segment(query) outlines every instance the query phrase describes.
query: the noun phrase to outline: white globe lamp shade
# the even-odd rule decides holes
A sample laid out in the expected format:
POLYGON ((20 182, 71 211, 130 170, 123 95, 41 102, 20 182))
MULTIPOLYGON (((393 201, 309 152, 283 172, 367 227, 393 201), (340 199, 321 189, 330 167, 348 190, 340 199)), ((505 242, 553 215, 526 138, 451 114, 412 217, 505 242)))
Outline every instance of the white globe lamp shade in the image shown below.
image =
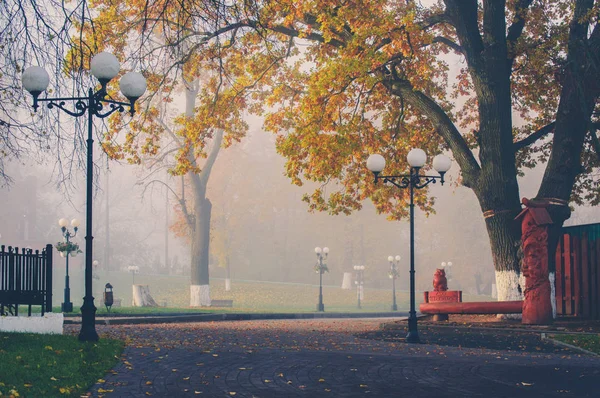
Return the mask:
POLYGON ((59 219, 58 223, 61 228, 66 227, 68 224, 68 220, 66 218, 63 218, 59 219))
POLYGON ((320 254, 322 253, 322 249, 319 247, 315 247, 314 251, 315 251, 316 254, 320 254))
POLYGON ((71 220, 71 225, 76 228, 78 228, 80 225, 80 223, 79 219, 75 218, 71 220))
POLYGON ((376 154, 372 154, 368 157, 367 162, 367 167, 370 171, 374 173, 378 173, 382 171, 384 168, 386 163, 385 160, 382 155, 376 154))
POLYGON ((330 253, 329 252, 329 248, 328 247, 324 247, 323 249, 323 253, 326 254, 330 253))
POLYGON ((413 148, 409 152, 407 156, 407 160, 410 166, 415 168, 419 168, 424 166, 427 159, 427 156, 425 152, 421 149, 417 148, 413 148))
POLYGON ((447 156, 443 154, 438 154, 440 155, 435 156, 432 163, 434 168, 437 172, 441 174, 446 172, 450 169, 452 164, 451 159, 447 156))
POLYGON ((363 266, 365 265, 361 266, 361 270, 365 270, 365 266, 363 266))
POLYGON ((126 98, 131 99, 137 99, 141 97, 145 92, 147 87, 146 80, 142 74, 137 72, 129 72, 122 76, 119 83, 121 92, 126 98))
POLYGON ((401 256, 400 255, 396 255, 395 259, 396 261, 400 261, 401 260, 401 256))
POLYGON ((36 93, 38 94, 46 90, 49 84, 49 76, 45 69, 41 67, 37 66, 32 66, 25 70, 22 76, 22 83, 24 88, 29 92, 33 94, 36 93))
POLYGON ((446 267, 447 263, 446 262, 442 262, 441 265, 442 267, 446 267))
POLYGON ((97 54, 93 57, 91 61, 90 68, 92 75, 96 77, 100 81, 104 83, 108 82, 116 76, 119 72, 120 68, 120 64, 116 56, 110 53, 106 52, 102 52, 97 54))
POLYGON ((448 262, 447 265, 449 267, 451 267, 452 266, 452 262, 448 262))
POLYGON ((60 252, 60 256, 64 258, 65 257, 65 253, 64 252, 60 252))
POLYGON ((395 259, 394 258, 393 256, 388 256, 388 261, 391 262, 395 259))
POLYGON ((98 266, 98 264, 99 264, 97 260, 94 260, 93 262, 93 266, 98 266))

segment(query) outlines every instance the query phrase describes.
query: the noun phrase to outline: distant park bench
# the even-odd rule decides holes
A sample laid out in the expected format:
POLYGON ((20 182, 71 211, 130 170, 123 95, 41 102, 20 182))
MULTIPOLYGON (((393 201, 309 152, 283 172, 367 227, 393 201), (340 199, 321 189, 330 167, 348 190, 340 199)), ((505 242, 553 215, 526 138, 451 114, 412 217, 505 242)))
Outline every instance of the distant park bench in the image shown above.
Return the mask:
POLYGON ((233 300, 213 300, 215 299, 211 300, 211 306, 214 307, 232 307, 233 305, 233 300))

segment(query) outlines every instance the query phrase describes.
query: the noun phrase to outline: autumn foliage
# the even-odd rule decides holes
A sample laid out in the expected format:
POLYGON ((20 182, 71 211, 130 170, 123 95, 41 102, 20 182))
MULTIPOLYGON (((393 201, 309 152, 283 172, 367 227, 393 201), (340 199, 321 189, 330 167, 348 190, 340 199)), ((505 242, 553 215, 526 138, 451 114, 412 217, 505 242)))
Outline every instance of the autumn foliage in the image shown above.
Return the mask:
MULTIPOLYGON (((98 13, 94 31, 86 26, 84 38, 93 51, 109 47, 129 62, 143 66, 156 95, 142 104, 142 116, 132 123, 124 140, 109 136, 108 148, 116 156, 128 156, 134 163, 142 153, 152 154, 164 134, 156 120, 158 103, 173 101, 180 81, 200 83, 194 117, 177 119, 177 136, 184 142, 174 174, 191 170, 190 155, 204 157, 205 141, 217 127, 225 131, 225 144, 241 139, 247 130, 243 117, 251 112, 264 117, 264 128, 277 135, 277 150, 287 159, 285 173, 293 183, 318 182, 318 187, 304 198, 311 209, 338 214, 360 209, 363 201, 369 197, 380 211, 395 219, 407 217, 406 191, 375 184, 364 165, 369 153, 380 153, 387 159, 386 174, 406 173, 405 155, 412 147, 421 147, 431 156, 443 151, 450 152, 461 171, 456 182, 474 190, 485 218, 497 270, 519 271, 517 248, 520 236, 511 226, 521 207, 517 176, 536 165, 548 162, 537 197, 555 198, 566 203, 600 203, 600 191, 596 175, 600 146, 595 129, 595 107, 600 91, 599 80, 600 29, 597 24, 599 6, 594 1, 524 0, 493 1, 445 0, 426 5, 416 1, 392 0, 363 0, 359 1, 303 0, 210 2, 165 0, 152 2, 96 0, 93 4, 98 13)), ((415 198, 419 207, 432 212, 434 200, 422 189, 415 198)), ((570 213, 565 205, 550 209, 558 229, 570 213)))

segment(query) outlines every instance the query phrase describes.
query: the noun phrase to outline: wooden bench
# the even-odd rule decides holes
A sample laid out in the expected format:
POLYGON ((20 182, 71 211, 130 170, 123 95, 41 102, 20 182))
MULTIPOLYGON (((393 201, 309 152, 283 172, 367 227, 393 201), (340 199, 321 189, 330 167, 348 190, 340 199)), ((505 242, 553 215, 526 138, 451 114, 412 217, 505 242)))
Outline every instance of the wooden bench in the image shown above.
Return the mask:
POLYGON ((233 300, 213 300, 215 299, 211 300, 211 307, 233 307, 233 300))
POLYGON ((19 251, 16 247, 0 245, 0 316, 9 315, 19 316, 19 305, 24 305, 28 307, 28 316, 32 315, 32 306, 41 306, 41 314, 52 311, 52 245, 48 244, 42 251, 23 248, 19 251))
MULTIPOLYGON (((112 306, 113 308, 122 306, 122 299, 120 298, 114 298, 113 300, 113 304, 112 306)), ((104 299, 102 296, 98 301, 98 305, 100 306, 104 306, 104 299)))

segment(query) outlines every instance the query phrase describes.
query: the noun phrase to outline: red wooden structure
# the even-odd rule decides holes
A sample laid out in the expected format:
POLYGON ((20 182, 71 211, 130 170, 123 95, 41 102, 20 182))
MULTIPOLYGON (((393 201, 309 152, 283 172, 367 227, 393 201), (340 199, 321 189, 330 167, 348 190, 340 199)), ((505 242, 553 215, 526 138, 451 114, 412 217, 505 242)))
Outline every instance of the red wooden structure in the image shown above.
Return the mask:
POLYGON ((556 253, 556 289, 557 315, 562 315, 593 319, 600 319, 600 223, 566 227, 563 228, 563 235, 559 242, 556 253))
POLYGON ((448 302, 422 303, 419 308, 420 312, 430 314, 506 314, 521 313, 522 311, 523 301, 496 301, 492 302, 460 302, 452 303, 448 302))

